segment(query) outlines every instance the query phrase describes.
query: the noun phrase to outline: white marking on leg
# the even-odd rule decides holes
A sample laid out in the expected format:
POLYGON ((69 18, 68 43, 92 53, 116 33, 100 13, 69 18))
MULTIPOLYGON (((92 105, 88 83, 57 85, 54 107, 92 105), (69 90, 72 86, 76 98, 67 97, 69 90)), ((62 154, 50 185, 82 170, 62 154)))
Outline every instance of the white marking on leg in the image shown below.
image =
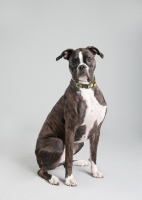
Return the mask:
POLYGON ((83 160, 76 160, 78 161, 73 161, 73 165, 76 166, 88 166, 89 165, 87 161, 83 160))
POLYGON ((90 158, 89 160, 91 163, 91 168, 92 176, 96 178, 103 178, 103 174, 99 171, 98 170, 97 166, 90 158))
POLYGON ((69 175, 66 179, 65 177, 65 184, 68 186, 77 186, 77 183, 73 176, 73 175, 72 173, 70 177, 69 175))
POLYGON ((52 175, 51 179, 49 179, 49 183, 53 185, 59 185, 60 181, 59 181, 58 177, 52 175))
POLYGON ((63 152, 60 158, 59 164, 62 163, 66 162, 65 161, 65 147, 63 151, 63 152))

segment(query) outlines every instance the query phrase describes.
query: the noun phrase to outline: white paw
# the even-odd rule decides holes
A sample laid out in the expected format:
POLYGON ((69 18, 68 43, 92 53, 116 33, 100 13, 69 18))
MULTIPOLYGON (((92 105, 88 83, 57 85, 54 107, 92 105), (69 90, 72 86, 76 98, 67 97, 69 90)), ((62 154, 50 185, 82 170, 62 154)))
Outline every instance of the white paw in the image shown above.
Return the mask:
POLYGON ((77 186, 77 183, 72 174, 71 176, 70 176, 66 178, 65 179, 65 184, 68 186, 77 186))
POLYGON ((98 171, 97 171, 91 175, 94 177, 97 178, 103 178, 104 177, 102 173, 98 171))
POLYGON ((73 161, 73 165, 76 166, 85 166, 89 165, 87 161, 83 160, 76 160, 78 161, 73 161))
POLYGON ((91 168, 92 176, 96 178, 103 178, 104 177, 102 173, 98 170, 97 166, 90 158, 89 160, 91 163, 91 168))
POLYGON ((49 179, 49 183, 53 185, 59 185, 59 183, 60 183, 58 178, 57 177, 52 175, 51 179, 49 179))

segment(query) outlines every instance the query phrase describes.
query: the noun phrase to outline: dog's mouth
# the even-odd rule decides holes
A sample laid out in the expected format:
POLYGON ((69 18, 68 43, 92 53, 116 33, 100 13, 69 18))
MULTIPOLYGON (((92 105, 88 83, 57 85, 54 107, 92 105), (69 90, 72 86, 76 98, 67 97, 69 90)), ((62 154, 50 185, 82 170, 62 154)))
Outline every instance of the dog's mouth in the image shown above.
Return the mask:
POLYGON ((88 81, 88 76, 86 75, 82 76, 81 75, 78 79, 79 82, 82 83, 86 83, 87 85, 88 81))
POLYGON ((78 74, 78 81, 79 83, 88 84, 90 81, 90 77, 87 72, 83 74, 78 74))
POLYGON ((86 83, 87 84, 90 80, 90 78, 88 77, 90 77, 87 71, 85 70, 81 71, 79 71, 77 78, 78 78, 78 82, 82 83, 86 83))

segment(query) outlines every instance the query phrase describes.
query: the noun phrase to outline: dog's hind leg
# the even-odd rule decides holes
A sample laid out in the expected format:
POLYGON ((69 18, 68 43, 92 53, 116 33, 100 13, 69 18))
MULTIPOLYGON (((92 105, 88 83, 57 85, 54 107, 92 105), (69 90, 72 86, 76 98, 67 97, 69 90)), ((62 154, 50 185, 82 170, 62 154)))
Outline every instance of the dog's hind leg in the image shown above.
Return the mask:
MULTIPOLYGON (((76 166, 87 166, 88 164, 88 162, 84 160, 73 160, 73 165, 76 166)), ((84 145, 84 143, 74 143, 74 155, 81 150, 81 149, 84 145)))
POLYGON ((42 167, 38 172, 38 175, 46 180, 53 185, 59 185, 60 182, 59 181, 58 177, 48 174, 47 169, 46 167, 42 167))
POLYGON ((74 160, 73 163, 74 166, 88 166, 89 165, 87 161, 83 160, 74 160))
MULTIPOLYGON (((51 170, 55 168, 59 165, 60 161, 60 158, 63 152, 64 146, 62 140, 61 140, 57 138, 47 138, 43 145, 44 147, 39 150, 38 149, 38 142, 37 145, 36 155, 37 157, 37 161, 39 165, 40 169, 37 174, 46 180, 50 183, 54 185, 59 185, 59 179, 56 177, 52 175, 48 174, 47 170, 51 170)), ((40 139, 40 143, 41 145, 41 141, 40 139)), ((45 138, 44 139, 45 141, 45 138)))

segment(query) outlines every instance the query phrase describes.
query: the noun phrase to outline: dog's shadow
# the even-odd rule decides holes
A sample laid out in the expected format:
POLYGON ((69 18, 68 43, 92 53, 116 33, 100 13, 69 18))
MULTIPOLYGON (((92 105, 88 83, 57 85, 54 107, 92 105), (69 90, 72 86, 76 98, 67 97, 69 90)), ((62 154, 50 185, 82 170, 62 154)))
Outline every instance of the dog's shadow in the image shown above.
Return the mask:
POLYGON ((34 155, 32 156, 26 156, 28 157, 24 156, 16 160, 20 166, 21 165, 22 165, 22 169, 23 167, 24 169, 29 171, 31 173, 37 173, 37 171, 39 168, 36 161, 36 157, 34 155))

